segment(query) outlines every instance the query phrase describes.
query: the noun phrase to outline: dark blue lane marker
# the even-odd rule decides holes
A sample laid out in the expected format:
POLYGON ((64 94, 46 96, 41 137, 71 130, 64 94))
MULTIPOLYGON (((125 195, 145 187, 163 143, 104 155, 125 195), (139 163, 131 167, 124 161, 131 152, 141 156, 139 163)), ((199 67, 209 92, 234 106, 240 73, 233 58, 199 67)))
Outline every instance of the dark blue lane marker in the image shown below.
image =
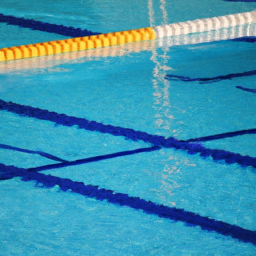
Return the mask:
POLYGON ((256 2, 256 0, 225 0, 223 1, 232 2, 256 2))
POLYGON ((240 86, 236 86, 236 88, 249 92, 254 93, 256 93, 256 89, 245 88, 245 87, 240 86))
POLYGON ((232 164, 236 163, 244 167, 251 166, 256 168, 256 157, 244 156, 231 152, 223 150, 213 149, 209 149, 197 143, 183 142, 171 137, 167 139, 162 136, 148 134, 148 133, 126 128, 111 126, 113 125, 107 125, 93 121, 90 121, 83 118, 79 118, 56 113, 41 109, 0 100, 0 110, 8 111, 19 115, 24 116, 35 118, 41 120, 45 120, 53 122, 58 125, 61 125, 70 127, 75 126, 80 129, 84 129, 90 131, 97 131, 97 132, 110 134, 114 136, 121 136, 134 141, 140 140, 158 147, 173 148, 182 150, 187 151, 188 154, 200 154, 201 158, 206 158, 211 156, 215 161, 224 160, 228 164, 232 164))
MULTIPOLYGON (((245 36, 247 37, 243 37, 232 39, 230 40, 232 41, 236 41, 241 42, 239 41, 244 42, 255 43, 256 41, 256 37, 254 36, 245 36)), ((256 3, 256 0, 255 1, 256 3)))
POLYGON ((192 78, 183 76, 173 75, 167 75, 166 74, 165 79, 173 81, 177 81, 178 80, 186 82, 199 81, 200 84, 212 83, 224 80, 230 80, 234 78, 241 77, 252 76, 256 75, 256 70, 251 70, 253 71, 246 71, 248 72, 230 74, 222 76, 220 76, 209 78, 192 78))
MULTIPOLYGON (((193 138, 185 141, 183 142, 202 142, 216 140, 231 137, 239 136, 247 134, 256 134, 256 129, 247 129, 249 130, 244 130, 232 132, 225 133, 214 135, 202 137, 197 138, 193 138)), ((183 141, 182 139, 181 141, 183 141)))
POLYGON ((105 200, 112 204, 129 207, 136 210, 142 210, 144 213, 157 215, 158 217, 186 223, 189 226, 198 226, 203 230, 214 232, 237 239, 242 242, 251 243, 256 245, 256 232, 242 228, 238 226, 234 225, 206 217, 200 215, 192 212, 186 211, 182 209, 160 205, 150 201, 147 201, 138 197, 132 197, 127 194, 121 193, 117 193, 112 190, 108 190, 92 185, 86 185, 82 182, 76 182, 69 179, 65 179, 53 176, 25 170, 27 169, 18 168, 11 166, 6 166, 0 163, 0 169, 3 174, 2 179, 17 176, 22 177, 22 181, 35 181, 42 184, 47 188, 51 188, 58 185, 62 191, 70 190, 75 193, 91 198, 102 201, 105 200))
POLYGON ((46 32, 58 34, 70 37, 80 37, 94 35, 101 34, 97 32, 93 32, 85 29, 83 30, 79 28, 69 27, 61 25, 52 24, 38 21, 31 19, 20 18, 13 16, 9 15, 5 15, 0 13, 0 22, 2 23, 6 23, 9 25, 15 25, 24 28, 29 28, 33 30, 43 31, 46 32))
POLYGON ((72 161, 67 162, 63 163, 60 163, 48 165, 27 169, 30 171, 42 171, 54 169, 62 168, 70 166, 74 166, 88 163, 105 160, 108 159, 119 157, 131 155, 141 153, 156 151, 156 150, 162 149, 159 147, 154 146, 155 147, 150 147, 137 149, 133 150, 120 152, 116 153, 109 154, 98 156, 72 161))
POLYGON ((69 162, 67 161, 52 155, 44 152, 38 151, 29 150, 15 147, 3 144, 0 144, 0 148, 10 150, 12 150, 25 153, 32 154, 36 154, 49 159, 52 160, 60 162, 69 162))

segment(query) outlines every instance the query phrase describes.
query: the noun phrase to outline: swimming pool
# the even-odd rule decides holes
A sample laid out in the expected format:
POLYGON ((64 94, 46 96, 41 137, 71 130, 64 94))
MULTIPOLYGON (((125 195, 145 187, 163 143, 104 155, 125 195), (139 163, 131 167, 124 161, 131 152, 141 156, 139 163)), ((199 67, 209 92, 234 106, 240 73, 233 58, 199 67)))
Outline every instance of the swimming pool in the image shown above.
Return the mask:
MULTIPOLYGON (((1 221, 0 246, 2 255, 256 255, 255 174, 256 161, 255 138, 255 60, 254 25, 213 32, 127 44, 120 46, 0 63, 0 102, 1 138, 0 144, 1 196, 1 221), (251 37, 233 40, 221 40, 230 37, 233 33, 251 37)), ((256 2, 208 1, 204 3, 195 0, 182 2, 166 1, 80 1, 76 4, 72 1, 46 1, 42 4, 31 1, 24 3, 5 0, 2 4, 0 13, 12 17, 13 26, 1 21, 0 28, 4 36, 0 43, 0 48, 17 45, 69 38, 68 33, 78 33, 69 27, 99 33, 105 33, 249 11, 256 9, 256 2), (20 23, 19 17, 51 24, 63 25, 61 34, 32 29, 36 22, 20 23)))

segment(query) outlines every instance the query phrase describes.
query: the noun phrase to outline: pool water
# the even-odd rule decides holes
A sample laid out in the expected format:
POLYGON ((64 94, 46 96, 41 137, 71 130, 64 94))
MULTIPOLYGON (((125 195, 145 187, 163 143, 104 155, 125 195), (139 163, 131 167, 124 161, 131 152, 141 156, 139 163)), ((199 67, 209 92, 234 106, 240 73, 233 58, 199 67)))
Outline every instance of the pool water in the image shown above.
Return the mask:
MULTIPOLYGON (((0 255, 210 255, 256 255, 256 160, 255 137, 256 132, 255 37, 245 38, 238 40, 222 40, 232 29, 226 29, 219 32, 219 40, 212 40, 211 33, 179 37, 173 41, 169 38, 128 44, 121 46, 0 63, 0 207, 0 255)), ((256 2, 230 1, 145 1, 64 1, 23 2, 2 0, 0 10, 1 14, 104 33, 158 25, 255 10, 256 2)), ((0 47, 5 47, 68 38, 62 35, 1 22, 0 27, 1 34, 0 47)), ((255 24, 238 29, 255 32, 255 24)))

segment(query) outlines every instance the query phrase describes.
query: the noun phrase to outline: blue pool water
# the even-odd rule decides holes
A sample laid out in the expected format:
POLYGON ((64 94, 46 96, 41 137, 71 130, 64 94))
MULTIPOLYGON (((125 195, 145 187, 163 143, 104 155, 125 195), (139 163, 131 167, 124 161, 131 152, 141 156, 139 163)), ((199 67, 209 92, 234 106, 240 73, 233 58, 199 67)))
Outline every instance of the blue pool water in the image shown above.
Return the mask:
MULTIPOLYGON (((256 151, 255 146, 256 126, 255 43, 244 39, 236 40, 220 40, 201 43, 192 43, 193 36, 187 36, 180 40, 191 42, 173 45, 169 39, 133 43, 116 47, 23 60, 0 63, 0 219, 0 255, 165 255, 256 255, 256 171, 256 151)), ((32 1, 2 0, 0 12, 14 22, 21 17, 29 21, 14 25, 0 21, 1 40, 0 48, 58 39, 70 38, 60 33, 36 29, 34 21, 63 26, 61 30, 70 33, 78 28, 94 32, 110 32, 249 11, 256 9, 256 3, 252 1, 155 1, 76 1, 45 1, 38 3, 32 1)), ((223 29, 222 34, 232 32, 223 29)), ((204 37, 208 38, 210 34, 205 32, 204 37)))

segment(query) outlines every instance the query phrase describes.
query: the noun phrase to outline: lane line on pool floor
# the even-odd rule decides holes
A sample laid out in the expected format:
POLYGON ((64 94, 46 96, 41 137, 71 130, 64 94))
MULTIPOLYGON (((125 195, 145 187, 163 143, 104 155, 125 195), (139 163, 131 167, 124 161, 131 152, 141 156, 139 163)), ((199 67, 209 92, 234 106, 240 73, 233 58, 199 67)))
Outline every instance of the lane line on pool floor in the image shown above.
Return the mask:
POLYGON ((112 125, 107 125, 94 121, 90 121, 84 118, 80 118, 57 113, 46 110, 41 109, 6 101, 0 100, 0 110, 2 110, 14 113, 24 117, 24 116, 41 120, 51 121, 58 125, 61 125, 69 127, 75 126, 79 129, 84 129, 89 131, 93 131, 110 134, 114 136, 121 136, 130 139, 134 141, 140 140, 158 147, 168 148, 172 148, 185 151, 189 154, 198 154, 204 159, 211 156, 213 160, 217 162, 221 160, 224 160, 226 164, 238 164, 243 167, 251 166, 256 169, 256 157, 245 156, 235 153, 223 150, 215 149, 210 149, 203 146, 195 142, 186 142, 180 141, 173 137, 166 138, 162 136, 156 135, 152 135, 145 132, 138 131, 128 128, 117 127, 112 125))
MULTIPOLYGON (((141 148, 133 150, 117 152, 115 153, 108 154, 97 156, 86 158, 76 160, 72 161, 62 162, 64 163, 58 163, 47 165, 32 168, 28 168, 29 171, 37 171, 35 172, 41 171, 50 170, 54 169, 63 168, 71 166, 75 166, 104 160, 120 157, 132 155, 142 153, 150 152, 158 150, 162 149, 160 148, 162 147, 152 146, 154 147, 141 148)), ((1 176, 0 174, 0 178, 1 180, 1 176)))
POLYGON ((243 130, 231 132, 224 133, 218 134, 207 136, 195 138, 193 138, 186 140, 181 140, 179 141, 186 142, 203 142, 215 140, 227 138, 239 136, 244 135, 256 134, 256 129, 246 129, 248 130, 243 130))
MULTIPOLYGON (((154 203, 137 197, 130 197, 129 195, 121 193, 116 193, 111 190, 100 189, 96 186, 86 185, 80 182, 75 182, 68 179, 64 179, 57 177, 37 173, 27 172, 26 169, 11 167, 11 169, 16 168, 16 171, 19 172, 24 181, 36 181, 43 184, 47 187, 52 187, 57 184, 61 190, 65 191, 69 189, 76 193, 102 201, 102 200, 106 200, 110 203, 119 204, 117 205, 126 206, 138 210, 142 210, 148 214, 154 214, 162 218, 167 218, 176 221, 181 221, 193 226, 200 226, 202 230, 213 231, 223 235, 230 236, 241 241, 251 243, 256 245, 256 232, 241 228, 241 227, 201 216, 192 212, 188 212, 182 209, 172 208, 154 203)), ((0 164, 2 170, 9 167, 0 164)))
POLYGON ((198 78, 192 78, 184 76, 170 74, 165 76, 165 79, 172 81, 192 82, 199 82, 199 84, 205 84, 217 82, 225 80, 230 80, 234 78, 244 77, 255 76, 256 74, 256 70, 250 70, 252 71, 247 71, 240 73, 236 73, 225 75, 218 76, 214 77, 198 78))
POLYGON ((176 23, 168 25, 137 29, 131 30, 97 35, 86 37, 80 37, 63 40, 53 41, 7 48, 0 49, 0 62, 5 61, 36 57, 41 56, 58 54, 67 52, 71 52, 111 46, 115 45, 119 45, 132 42, 148 40, 159 38, 181 35, 216 30, 256 22, 256 11, 241 13, 217 17, 191 21, 176 23))
POLYGON ((234 225, 207 217, 202 216, 198 214, 181 209, 158 204, 150 201, 147 201, 138 197, 132 197, 127 194, 122 193, 118 193, 112 190, 107 190, 94 185, 86 185, 82 182, 78 182, 67 179, 35 172, 32 172, 22 168, 0 164, 0 170, 5 173, 6 177, 9 178, 12 176, 18 176, 22 178, 22 181, 28 182, 29 181, 35 181, 44 185, 44 187, 51 188, 58 185, 61 190, 65 192, 68 190, 81 195, 101 201, 105 200, 110 203, 121 206, 125 206, 137 210, 142 210, 144 213, 157 215, 158 217, 172 220, 176 222, 180 221, 191 226, 199 226, 202 230, 206 230, 209 232, 215 232, 219 234, 237 239, 242 242, 256 244, 256 232, 234 225))
POLYGON ((237 88, 244 91, 252 93, 256 94, 254 93, 256 93, 256 89, 241 87, 243 86, 236 86, 236 88, 237 88))
POLYGON ((10 145, 0 144, 0 149, 4 149, 11 150, 24 153, 30 154, 34 154, 39 155, 43 157, 47 158, 54 161, 63 162, 69 162, 69 161, 61 159, 61 158, 55 156, 45 152, 32 150, 25 149, 11 146, 10 145))
POLYGON ((0 14, 0 23, 6 23, 9 25, 18 26, 22 28, 27 28, 44 32, 53 33, 66 36, 73 37, 79 37, 95 35, 102 34, 100 33, 91 31, 86 29, 74 28, 75 27, 54 24, 38 21, 31 19, 26 19, 21 17, 17 17, 10 15, 5 15, 1 13, 0 14))
MULTIPOLYGON (((24 149, 13 147, 8 145, 0 144, 0 148, 12 150, 32 154, 37 154, 43 157, 45 157, 51 160, 57 161, 62 163, 51 164, 30 168, 27 170, 34 171, 42 171, 55 169, 62 168, 90 163, 114 158, 143 153, 156 151, 161 149, 161 147, 154 146, 152 147, 141 148, 133 150, 124 151, 107 154, 103 155, 95 156, 87 158, 79 159, 72 161, 64 160, 50 154, 43 152, 24 149)), ((191 139, 185 141, 181 140, 179 141, 186 142, 203 142, 238 136, 250 134, 256 134, 256 129, 247 129, 249 130, 244 130, 226 133, 219 134, 208 136, 191 139)), ((1 181, 1 176, 0 179, 1 181)))

